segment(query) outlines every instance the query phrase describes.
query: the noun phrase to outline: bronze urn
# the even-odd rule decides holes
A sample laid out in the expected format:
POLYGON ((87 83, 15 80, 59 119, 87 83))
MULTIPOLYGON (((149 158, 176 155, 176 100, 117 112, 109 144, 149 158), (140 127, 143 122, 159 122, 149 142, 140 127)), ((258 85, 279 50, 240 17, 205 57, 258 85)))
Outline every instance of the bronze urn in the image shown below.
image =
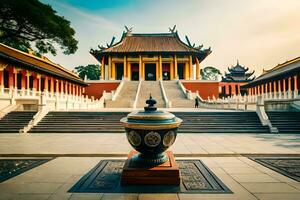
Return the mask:
POLYGON ((120 120, 125 129, 126 133, 127 139, 130 144, 135 150, 140 152, 131 158, 131 161, 134 165, 151 166, 159 165, 166 162, 168 158, 165 153, 165 152, 175 141, 177 134, 177 130, 180 125, 182 120, 171 113, 164 111, 159 111, 155 106, 156 100, 151 97, 146 101, 147 107, 144 107, 144 110, 134 111, 129 114, 125 117, 120 120))

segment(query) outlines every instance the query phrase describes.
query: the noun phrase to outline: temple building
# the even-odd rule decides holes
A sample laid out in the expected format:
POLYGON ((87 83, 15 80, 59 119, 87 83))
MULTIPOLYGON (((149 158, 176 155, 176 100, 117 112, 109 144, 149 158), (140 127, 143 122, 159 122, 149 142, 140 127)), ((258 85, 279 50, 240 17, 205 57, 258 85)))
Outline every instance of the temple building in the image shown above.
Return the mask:
POLYGON ((247 90, 248 95, 260 95, 267 94, 271 95, 274 99, 279 98, 277 99, 284 98, 291 98, 292 96, 296 97, 299 95, 300 77, 300 56, 291 60, 285 62, 276 66, 271 69, 267 70, 263 70, 263 73, 257 78, 242 87, 247 90))
POLYGON ((76 73, 72 72, 42 56, 36 56, 33 52, 29 50, 29 53, 23 52, 0 43, 0 119, 2 114, 10 111, 21 110, 19 111, 28 110, 34 111, 41 110, 57 110, 78 109, 95 108, 99 105, 98 100, 84 96, 85 88, 88 84, 83 81, 76 73), (4 108, 6 112, 3 111, 4 108))
POLYGON ((254 71, 248 72, 250 68, 240 65, 238 61, 237 60, 237 64, 235 66, 229 67, 228 68, 229 73, 225 72, 225 76, 222 77, 222 81, 220 83, 221 90, 220 97, 225 97, 234 95, 245 94, 246 92, 245 90, 241 89, 241 86, 255 79, 255 77, 250 78, 254 73, 254 71))
POLYGON ((211 52, 210 48, 202 50, 202 46, 195 46, 195 44, 191 44, 187 37, 187 44, 181 41, 175 28, 170 29, 170 33, 154 33, 144 34, 132 33, 132 30, 126 27, 119 42, 114 43, 115 37, 112 40, 106 47, 100 46, 98 50, 91 49, 90 53, 101 63, 101 75, 100 80, 130 80, 134 81, 151 80, 200 80, 200 64, 211 52))
POLYGON ((1 90, 12 88, 28 90, 33 90, 39 92, 47 91, 51 93, 59 93, 74 94, 81 95, 87 85, 80 79, 78 75, 66 69, 59 65, 52 62, 45 57, 38 57, 32 54, 23 52, 0 43, 0 86, 1 90))

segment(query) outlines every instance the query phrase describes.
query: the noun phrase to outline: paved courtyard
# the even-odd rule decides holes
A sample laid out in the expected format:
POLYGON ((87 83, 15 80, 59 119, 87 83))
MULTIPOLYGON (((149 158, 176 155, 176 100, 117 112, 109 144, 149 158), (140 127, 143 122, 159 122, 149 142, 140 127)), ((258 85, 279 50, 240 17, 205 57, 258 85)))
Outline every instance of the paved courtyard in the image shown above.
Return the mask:
MULTIPOLYGON (((38 155, 63 156, 126 156, 131 149, 125 134, 0 134, 0 155, 5 156, 5 155, 14 156, 19 154, 21 155, 38 156, 38 155)), ((256 154, 300 154, 300 135, 258 134, 179 134, 174 145, 170 148, 176 156, 230 156, 256 154)))
POLYGON ((56 157, 55 159, 8 180, 0 183, 0 199, 70 199, 110 199, 137 199, 141 200, 152 199, 179 199, 183 200, 196 199, 263 199, 273 199, 300 199, 300 183, 261 165, 247 158, 246 156, 269 155, 286 155, 300 156, 300 135, 243 134, 179 134, 177 140, 172 149, 177 159, 199 159, 234 193, 230 194, 124 194, 67 193, 69 189, 84 175, 100 161, 104 159, 124 159, 131 148, 128 143, 124 134, 30 134, 26 135, 12 134, 0 134, 0 154, 3 158, 28 156, 33 157, 41 156, 56 157))

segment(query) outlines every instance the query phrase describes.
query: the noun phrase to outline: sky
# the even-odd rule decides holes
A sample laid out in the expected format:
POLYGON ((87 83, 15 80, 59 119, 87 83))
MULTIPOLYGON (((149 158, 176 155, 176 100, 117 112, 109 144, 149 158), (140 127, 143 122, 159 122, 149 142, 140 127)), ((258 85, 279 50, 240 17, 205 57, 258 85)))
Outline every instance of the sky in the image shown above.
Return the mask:
POLYGON ((133 28, 133 33, 145 33, 168 32, 170 27, 176 26, 180 37, 185 42, 185 35, 187 35, 192 43, 199 45, 203 44, 205 48, 211 47, 212 53, 201 63, 200 67, 212 66, 216 67, 223 73, 229 67, 236 64, 237 60, 243 65, 255 71, 256 76, 260 75, 263 69, 270 69, 278 64, 294 58, 300 56, 300 0, 177 0, 57 0, 40 0, 44 3, 51 5, 58 15, 63 16, 70 21, 76 32, 75 38, 79 41, 78 50, 74 55, 65 55, 58 51, 58 56, 47 55, 51 60, 71 70, 78 65, 98 64, 97 60, 89 53, 90 48, 96 49, 98 45, 105 45, 110 42, 114 35, 118 42, 126 25, 133 28))

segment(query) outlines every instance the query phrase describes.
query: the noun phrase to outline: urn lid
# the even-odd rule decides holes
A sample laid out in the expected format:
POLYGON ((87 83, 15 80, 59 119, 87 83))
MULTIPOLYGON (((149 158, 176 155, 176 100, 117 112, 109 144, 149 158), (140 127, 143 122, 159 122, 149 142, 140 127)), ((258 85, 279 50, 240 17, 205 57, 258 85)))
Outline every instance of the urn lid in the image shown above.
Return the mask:
POLYGON ((130 113, 125 117, 120 120, 124 127, 127 128, 141 129, 150 130, 167 129, 176 128, 181 124, 182 120, 178 118, 173 114, 166 111, 157 110, 155 106, 156 102, 156 100, 152 98, 151 94, 150 93, 150 98, 145 102, 149 105, 145 107, 144 106, 144 110, 134 111, 130 113))

